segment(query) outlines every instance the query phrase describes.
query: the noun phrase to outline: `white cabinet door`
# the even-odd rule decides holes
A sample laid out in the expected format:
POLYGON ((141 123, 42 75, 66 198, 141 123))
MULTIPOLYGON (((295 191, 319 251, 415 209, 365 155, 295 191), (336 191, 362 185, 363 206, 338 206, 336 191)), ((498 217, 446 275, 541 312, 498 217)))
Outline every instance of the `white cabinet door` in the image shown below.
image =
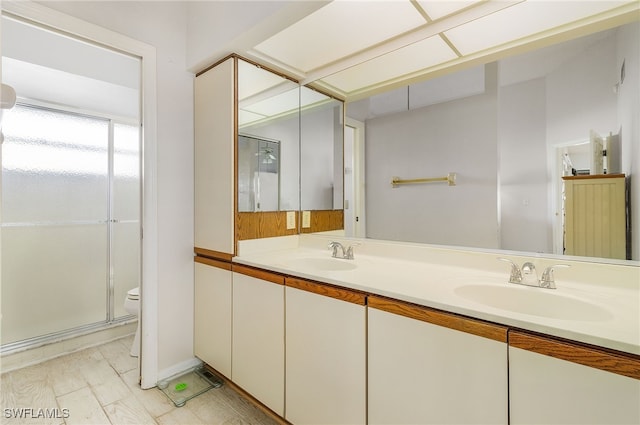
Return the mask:
POLYGON ((296 279, 287 278, 286 282, 286 420, 294 424, 364 424, 366 420, 366 317, 365 296, 296 279), (322 294, 312 292, 308 290, 319 290, 322 294), (289 286, 293 284, 306 290, 289 286))
POLYGON ((563 342, 559 342, 536 336, 511 333, 510 338, 509 356, 510 408, 511 424, 640 424, 640 359, 627 358, 563 342), (597 368, 606 367, 635 374, 636 378, 597 368), (594 367, 574 362, 591 363, 594 367), (530 350, 543 351, 547 354, 536 352, 530 350))
POLYGON ((369 296, 368 324, 368 423, 374 424, 508 424, 508 393, 506 328, 489 325, 432 310, 369 296), (456 328, 489 335, 486 337, 460 331, 456 328))
POLYGON ((232 277, 231 266, 230 264, 204 258, 196 257, 195 268, 194 311, 194 353, 200 359, 228 378, 231 378, 231 363, 232 277))
POLYGON ((197 248, 230 254, 234 254, 234 176, 235 150, 234 59, 230 58, 195 78, 194 99, 194 140, 194 170, 195 226, 194 243, 197 248))
POLYGON ((233 282, 233 345, 232 378, 234 382, 280 416, 284 416, 284 277, 260 271, 252 273, 252 269, 234 265, 233 282), (248 273, 271 280, 264 280, 245 274, 248 273))

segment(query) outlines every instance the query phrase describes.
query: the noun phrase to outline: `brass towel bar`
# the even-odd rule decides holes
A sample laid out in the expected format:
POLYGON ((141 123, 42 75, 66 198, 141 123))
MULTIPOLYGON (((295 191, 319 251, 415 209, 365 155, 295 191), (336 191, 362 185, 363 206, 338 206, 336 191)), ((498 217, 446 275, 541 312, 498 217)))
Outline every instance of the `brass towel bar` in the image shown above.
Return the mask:
POLYGON ((447 182, 449 186, 456 186, 456 173, 448 173, 448 175, 444 177, 431 178, 411 179, 401 179, 398 177, 393 177, 391 183, 394 188, 404 184, 430 183, 433 182, 447 182))

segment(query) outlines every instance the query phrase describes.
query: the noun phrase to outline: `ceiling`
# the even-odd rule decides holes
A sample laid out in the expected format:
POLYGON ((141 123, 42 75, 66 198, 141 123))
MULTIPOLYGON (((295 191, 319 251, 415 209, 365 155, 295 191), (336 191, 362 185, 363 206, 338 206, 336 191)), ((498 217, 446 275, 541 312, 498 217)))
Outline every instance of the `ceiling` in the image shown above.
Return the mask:
POLYGON ((242 54, 298 78, 302 84, 310 84, 343 99, 350 101, 471 66, 492 61, 511 54, 523 52, 640 19, 640 3, 636 0, 524 0, 518 1, 496 0, 467 0, 455 1, 433 0, 404 0, 376 1, 334 0, 259 42, 242 54))

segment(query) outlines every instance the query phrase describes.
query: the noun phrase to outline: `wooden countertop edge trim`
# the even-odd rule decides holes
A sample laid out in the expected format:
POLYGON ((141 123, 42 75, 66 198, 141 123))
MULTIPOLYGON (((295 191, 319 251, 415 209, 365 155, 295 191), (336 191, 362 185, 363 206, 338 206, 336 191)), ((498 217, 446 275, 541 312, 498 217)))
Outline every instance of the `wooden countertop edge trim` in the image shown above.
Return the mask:
POLYGON ((206 249, 204 248, 194 247, 194 253, 198 256, 205 257, 213 259, 222 261, 231 262, 234 255, 233 254, 217 251, 206 249))
POLYGON ((324 283, 312 281, 295 277, 286 276, 284 285, 297 289, 329 297, 363 306, 367 304, 367 296, 366 294, 334 286, 324 283))
POLYGON ((508 337, 509 345, 513 347, 598 369, 635 379, 640 380, 640 357, 632 354, 624 354, 590 346, 585 346, 575 342, 557 340, 544 336, 540 336, 517 330, 510 330, 508 337))
POLYGON ((195 262, 222 269, 226 270, 231 271, 232 267, 232 263, 207 257, 195 256, 193 261, 195 262))
POLYGON ((484 322, 475 319, 463 317, 453 313, 449 313, 418 305, 377 296, 368 296, 368 305, 369 307, 444 327, 505 343, 507 342, 507 335, 508 327, 484 322))
POLYGON ((596 175, 585 175, 567 176, 563 176, 562 179, 565 180, 583 180, 594 179, 617 178, 624 178, 626 174, 598 174, 596 175))
POLYGON ((281 285, 285 285, 285 276, 283 275, 261 269, 255 268, 248 266, 234 263, 232 266, 232 272, 239 273, 248 276, 264 280, 281 285))

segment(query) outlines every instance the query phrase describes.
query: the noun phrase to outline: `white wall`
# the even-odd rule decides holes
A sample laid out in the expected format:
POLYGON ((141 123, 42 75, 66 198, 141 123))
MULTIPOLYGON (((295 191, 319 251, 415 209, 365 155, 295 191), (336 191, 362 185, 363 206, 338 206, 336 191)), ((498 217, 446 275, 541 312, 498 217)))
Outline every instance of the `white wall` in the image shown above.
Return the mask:
POLYGON ((527 82, 500 88, 498 106, 499 138, 500 210, 501 249, 552 253, 552 223, 548 218, 548 201, 546 131, 546 103, 544 79, 536 79, 527 82))
POLYGON ((43 5, 120 33, 153 46, 157 49, 157 135, 158 235, 158 330, 158 364, 159 374, 193 358, 193 201, 193 75, 187 71, 185 58, 187 21, 187 5, 180 2, 66 2, 44 1, 43 5))
MULTIPOLYGON (((462 107, 467 102, 477 103, 483 96, 474 96, 425 108, 367 119, 367 190, 368 236, 387 239, 476 246, 482 246, 474 233, 462 230, 469 219, 458 215, 460 210, 489 211, 485 206, 495 198, 478 199, 474 195, 446 198, 435 195, 441 188, 419 186, 391 189, 388 183, 392 175, 409 178, 443 175, 450 171, 458 171, 460 181, 458 189, 465 184, 463 173, 485 164, 491 155, 498 157, 500 180, 500 210, 495 212, 500 222, 500 248, 507 249, 548 253, 553 251, 553 237, 548 150, 555 145, 588 140, 589 130, 593 129, 604 135, 622 128, 623 172, 631 173, 633 228, 638 229, 640 222, 636 177, 640 156, 638 35, 640 24, 625 26, 616 36, 615 30, 606 37, 598 36, 576 50, 571 50, 560 59, 556 55, 551 61, 554 65, 540 66, 547 74, 525 82, 516 78, 513 70, 509 70, 509 85, 500 87, 496 115, 483 110, 484 119, 493 119, 497 130, 498 144, 489 142, 483 127, 469 127, 474 121, 462 107), (473 132, 478 132, 478 143, 484 143, 484 152, 471 151, 467 146, 452 144, 436 149, 424 145, 434 143, 435 134, 448 141, 470 137, 473 132), (428 222, 437 218, 442 223, 457 223, 461 234, 446 235, 445 229, 431 229, 428 222), (623 58, 626 58, 626 79, 617 96, 612 89, 618 80, 623 58), (433 210, 440 207, 449 212, 449 217, 433 217, 433 210), (469 166, 458 166, 468 159, 473 160, 469 166), (434 155, 443 155, 438 161, 434 155), (467 242, 465 236, 475 240, 467 242)), ((356 113, 365 116, 371 113, 371 104, 363 101, 356 113)), ((638 258, 639 239, 637 230, 634 239, 634 258, 638 258)), ((491 220, 477 221, 476 226, 483 226, 491 220)), ((488 248, 498 246, 489 238, 488 248)), ((540 56, 533 56, 537 60, 545 60, 540 56)), ((495 225, 487 228, 495 232, 495 225)), ((485 108, 496 108, 488 103, 485 108)))
POLYGON ((617 131, 617 119, 616 96, 612 89, 616 81, 616 37, 608 37, 573 57, 567 57, 563 64, 547 75, 546 80, 547 114, 547 142, 551 145, 580 140, 589 140, 589 130, 594 130, 603 135, 617 131))
POLYGON ((626 78, 619 88, 619 94, 617 99, 619 126, 621 130, 622 171, 630 176, 630 189, 632 194, 631 203, 631 227, 635 235, 632 239, 632 257, 635 261, 640 259, 640 156, 640 22, 633 25, 626 26, 618 33, 618 44, 616 62, 616 69, 620 70, 624 60, 626 78))
POLYGON ((445 103, 372 119, 366 121, 366 190, 367 236, 372 238, 423 242, 439 244, 497 248, 499 244, 497 223, 497 119, 495 69, 487 74, 487 93, 445 103), (402 186, 393 189, 390 183, 393 176, 409 179, 446 176, 450 172, 456 172, 458 177, 457 186, 448 186, 445 182, 402 186))

